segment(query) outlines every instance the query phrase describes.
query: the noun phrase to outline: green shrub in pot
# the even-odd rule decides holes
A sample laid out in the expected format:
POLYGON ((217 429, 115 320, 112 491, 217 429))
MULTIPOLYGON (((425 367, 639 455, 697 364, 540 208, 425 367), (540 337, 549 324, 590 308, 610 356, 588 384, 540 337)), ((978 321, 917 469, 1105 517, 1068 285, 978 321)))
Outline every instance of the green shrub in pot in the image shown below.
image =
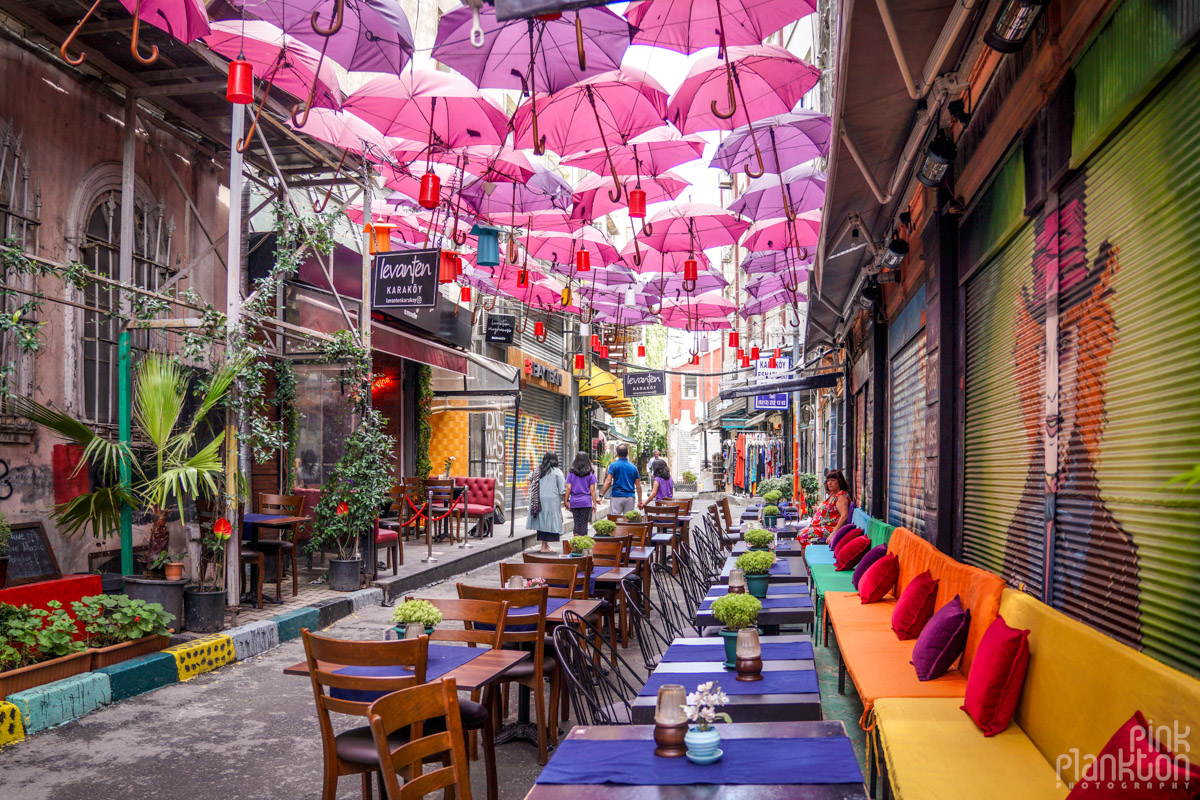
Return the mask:
POLYGON ((769 531, 761 529, 748 530, 743 536, 744 540, 751 549, 764 549, 769 547, 774 541, 774 535, 769 531))
POLYGON ((443 617, 439 609, 427 600, 419 599, 407 599, 396 606, 392 615, 392 622, 397 626, 402 627, 412 623, 419 623, 428 630, 433 628, 442 621, 443 617))
POLYGON ((602 537, 612 536, 616 529, 616 523, 610 520, 604 519, 595 521, 592 526, 596 535, 602 537))
POLYGON ((740 629, 745 628, 755 627, 758 615, 762 608, 762 602, 757 598, 747 593, 731 594, 718 597, 712 604, 712 615, 729 630, 735 632, 740 629))
POLYGON ((764 492, 761 496, 765 502, 771 505, 775 505, 782 499, 783 495, 779 490, 773 489, 764 492))
POLYGON ((594 546, 595 542, 591 536, 583 535, 575 535, 569 541, 570 545, 573 552, 580 553, 586 550, 591 550, 594 546))
POLYGON ((168 625, 175 618, 158 603, 149 603, 123 595, 112 595, 103 594, 86 597, 72 603, 75 618, 83 627, 87 647, 101 648, 154 635, 165 635, 169 633, 168 625))
POLYGON ((776 558, 775 553, 768 551, 752 551, 742 554, 737 558, 736 565, 747 575, 762 575, 769 574, 770 568, 774 565, 776 558))
POLYGON ((639 511, 635 510, 632 510, 625 512, 624 517, 628 522, 639 523, 644 520, 644 515, 639 511))

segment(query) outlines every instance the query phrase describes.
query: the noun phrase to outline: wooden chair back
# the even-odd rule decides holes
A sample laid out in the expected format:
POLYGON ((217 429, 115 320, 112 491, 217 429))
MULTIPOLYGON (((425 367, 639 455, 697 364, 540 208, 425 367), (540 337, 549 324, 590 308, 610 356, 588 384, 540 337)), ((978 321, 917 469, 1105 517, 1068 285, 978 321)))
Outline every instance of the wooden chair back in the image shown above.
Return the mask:
POLYGON ((559 563, 517 563, 500 562, 501 586, 507 587, 510 578, 516 576, 528 580, 532 578, 541 578, 546 581, 550 597, 575 598, 579 580, 578 572, 574 564, 564 563, 559 558, 559 563))
POLYGON ((733 526, 733 521, 732 517, 731 504, 728 496, 723 496, 718 502, 724 522, 724 529, 728 532, 733 526))
POLYGON ((681 516, 686 516, 691 514, 692 498, 670 498, 659 501, 659 505, 666 506, 671 506, 679 508, 681 516))
POLYGON ((627 521, 624 515, 620 514, 607 514, 607 520, 619 523, 627 521))
POLYGON ((447 479, 439 479, 431 478, 425 480, 425 488, 430 500, 431 506, 448 506, 453 498, 455 481, 451 478, 447 479))
POLYGON ((628 522, 618 523, 615 531, 615 535, 620 536, 631 536, 631 546, 646 547, 650 526, 649 522, 632 523, 628 522))
POLYGON ((303 498, 299 496, 259 493, 258 497, 257 508, 258 513, 267 514, 276 514, 282 516, 301 516, 303 505, 303 498))
POLYGON ((566 559, 556 555, 547 555, 535 552, 527 552, 522 555, 525 564, 569 564, 576 569, 577 583, 573 599, 588 599, 590 579, 593 563, 592 556, 566 559))
POLYGON ((395 692, 377 700, 369 706, 367 717, 377 749, 387 800, 416 800, 432 793, 447 790, 446 795, 462 800, 471 800, 471 787, 456 684, 453 677, 395 692), (394 747, 389 743, 389 736, 406 728, 410 732, 406 741, 394 747), (426 734, 424 722, 444 718, 444 729, 426 734), (441 761, 441 766, 427 770, 422 769, 425 760, 441 761))
POLYGON ((629 536, 596 537, 593 552, 595 566, 622 567, 628 566, 630 546, 633 538, 629 536))
POLYGON ((652 535, 661 533, 674 534, 679 530, 678 522, 680 509, 674 506, 646 506, 645 510, 652 535))
POLYGON ((429 599, 430 603, 442 613, 443 623, 435 628, 430 641, 448 641, 465 642, 472 647, 479 645, 490 648, 499 648, 502 638, 502 631, 507 621, 508 607, 506 602, 480 599, 429 599), (447 622, 463 622, 463 628, 447 626, 447 622))

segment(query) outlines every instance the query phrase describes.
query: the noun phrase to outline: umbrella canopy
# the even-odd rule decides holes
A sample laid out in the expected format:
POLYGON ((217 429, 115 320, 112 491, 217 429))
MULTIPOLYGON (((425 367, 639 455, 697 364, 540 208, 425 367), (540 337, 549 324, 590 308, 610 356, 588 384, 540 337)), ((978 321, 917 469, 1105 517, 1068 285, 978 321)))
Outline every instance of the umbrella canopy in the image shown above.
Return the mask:
POLYGON ((766 313, 784 305, 793 305, 807 301, 807 296, 802 292, 795 293, 784 290, 746 304, 739 310, 740 317, 747 318, 754 315, 766 313))
POLYGON ((258 19, 268 21, 299 40, 319 50, 323 49, 326 56, 346 69, 397 74, 406 66, 414 53, 414 37, 407 17, 395 0, 244 0, 232 4, 258 19), (319 25, 324 31, 336 26, 336 31, 327 37, 316 30, 319 25))
POLYGON ((497 283, 497 288, 500 293, 527 305, 547 309, 559 309, 579 314, 580 309, 573 305, 563 307, 561 302, 563 286, 556 281, 548 278, 541 281, 530 280, 528 286, 523 287, 518 286, 515 278, 510 280, 504 280, 497 283))
POLYGON ((661 252, 678 251, 694 252, 712 247, 736 244, 738 239, 750 225, 739 219, 728 211, 713 204, 697 203, 666 204, 645 218, 652 227, 652 234, 639 237, 646 246, 661 252))
POLYGON ((791 250, 766 250, 750 253, 743 260, 740 267, 746 274, 751 275, 789 271, 812 262, 815 257, 815 251, 809 254, 808 258, 800 260, 795 257, 791 250))
POLYGON ((573 270, 575 266, 575 254, 581 250, 587 251, 595 269, 599 269, 605 264, 617 261, 619 257, 615 247, 602 232, 593 227, 585 226, 579 232, 573 233, 551 232, 535 232, 522 240, 530 256, 569 266, 573 270))
POLYGON ((718 147, 710 166, 733 172, 743 166, 757 166, 757 156, 761 155, 765 172, 778 173, 788 168, 828 154, 831 129, 831 117, 809 109, 800 109, 794 112, 769 117, 752 126, 742 126, 731 132, 718 147))
POLYGON ((463 164, 466 172, 492 182, 523 182, 529 180, 535 171, 533 165, 523 153, 506 145, 472 145, 451 150, 439 147, 432 148, 422 143, 405 140, 397 140, 402 143, 392 150, 392 158, 404 163, 413 163, 423 159, 452 164, 463 164))
POLYGON ((332 110, 324 108, 313 108, 303 126, 298 126, 289 118, 284 122, 299 132, 304 133, 340 149, 360 154, 366 151, 376 155, 386 154, 396 146, 397 140, 385 137, 378 129, 349 112, 332 110))
POLYGON ((785 274, 761 274, 746 284, 744 288, 747 294, 757 299, 763 298, 782 290, 795 291, 797 287, 806 284, 809 274, 807 269, 799 269, 785 274))
POLYGON ((630 269, 642 274, 667 273, 675 273, 682 272, 685 260, 694 257, 700 270, 707 269, 710 265, 710 261, 702 251, 697 251, 694 256, 684 252, 669 252, 665 253, 650 249, 636 249, 632 240, 620 251, 620 256, 630 269))
POLYGON ((634 286, 637 282, 637 277, 627 269, 617 264, 606 266, 594 266, 587 273, 576 273, 576 265, 573 263, 556 265, 554 272, 574 279, 578 282, 580 291, 589 296, 596 292, 609 292, 622 293, 628 288, 634 286))
POLYGON ((775 32, 815 11, 815 4, 809 0, 792 0, 786 3, 775 0, 638 0, 626 8, 626 16, 636 29, 633 44, 654 45, 687 54, 709 47, 745 45, 758 45, 775 32))
POLYGON ((466 79, 452 73, 430 70, 404 72, 401 76, 384 75, 371 80, 347 99, 346 107, 389 136, 398 136, 452 149, 474 145, 501 145, 507 134, 507 119, 498 105, 483 95, 466 79))
POLYGON ((607 170, 609 156, 619 175, 630 176, 653 176, 660 175, 679 165, 699 158, 703 154, 704 142, 696 136, 685 136, 669 125, 664 125, 634 137, 625 143, 610 144, 607 152, 603 149, 592 150, 563 160, 563 165, 576 167, 599 173, 607 170))
POLYGON ((646 290, 654 292, 665 299, 681 299, 688 295, 698 295, 726 287, 729 283, 723 276, 711 270, 700 271, 693 287, 689 288, 684 284, 689 283, 680 274, 676 274, 654 278, 645 284, 646 290))
POLYGON ((410 199, 415 203, 420 194, 420 187, 423 173, 427 171, 439 176, 441 187, 440 191, 443 199, 452 202, 465 184, 475 180, 474 176, 464 173, 454 165, 440 162, 433 162, 427 165, 423 164, 411 169, 406 166, 398 166, 386 162, 378 166, 384 178, 386 187, 410 199))
POLYGON ((802 164, 778 174, 769 173, 751 180, 745 191, 728 206, 729 210, 754 220, 783 217, 821 208, 825 198, 826 175, 811 164, 802 164))
POLYGON ((592 320, 593 323, 598 322, 622 325, 642 325, 654 323, 655 317, 644 307, 630 307, 621 303, 595 302, 592 307, 595 311, 595 315, 592 320))
MULTIPOLYGON (((610 179, 599 175, 592 174, 584 177, 576 187, 573 196, 574 203, 572 217, 584 220, 594 220, 626 207, 622 202, 613 201, 610 193, 611 183, 610 179)), ((647 178, 636 182, 630 179, 622 181, 625 193, 634 188, 639 188, 646 192, 646 202, 652 204, 676 199, 690 183, 674 173, 668 172, 656 178, 647 178)))
POLYGON ((821 211, 818 209, 797 215, 797 219, 793 223, 786 219, 768 219, 757 222, 747 231, 742 243, 743 248, 750 251, 769 250, 782 250, 789 247, 810 248, 816 246, 821 223, 821 211))
POLYGON ((483 34, 482 47, 473 46, 471 34, 473 22, 473 10, 464 6, 441 16, 432 55, 434 59, 458 71, 479 87, 518 90, 528 94, 539 91, 556 92, 591 76, 619 68, 624 54, 629 47, 632 31, 627 21, 606 8, 593 7, 578 9, 579 30, 576 26, 576 14, 565 14, 554 20, 522 19, 497 21, 494 8, 485 3, 478 15, 483 34), (583 56, 578 55, 581 43, 583 56))
POLYGON ((571 187, 557 172, 539 167, 526 183, 497 183, 480 180, 469 185, 462 192, 462 199, 479 214, 492 220, 498 224, 515 224, 514 215, 557 209, 561 210, 570 206, 571 187))
POLYGON ((210 34, 211 29, 207 12, 203 0, 121 0, 122 5, 132 14, 138 14, 141 21, 165 31, 180 42, 187 43, 210 34))
POLYGON ((756 123, 769 116, 790 112, 820 77, 820 71, 779 46, 762 45, 750 47, 728 47, 725 60, 716 52, 698 57, 668 106, 668 118, 683 134, 712 130, 732 130, 740 126, 756 123), (722 114, 729 113, 727 118, 713 112, 714 106, 722 114))
POLYGON ((732 327, 727 319, 737 308, 717 291, 693 297, 690 296, 675 300, 665 300, 662 305, 660 317, 663 324, 669 327, 698 331, 732 327))
POLYGON ((212 22, 210 33, 203 39, 210 49, 231 59, 241 56, 253 65, 256 73, 260 78, 299 98, 305 98, 314 90, 312 107, 342 109, 342 94, 337 76, 332 64, 322 58, 319 52, 267 22, 235 20, 212 22))

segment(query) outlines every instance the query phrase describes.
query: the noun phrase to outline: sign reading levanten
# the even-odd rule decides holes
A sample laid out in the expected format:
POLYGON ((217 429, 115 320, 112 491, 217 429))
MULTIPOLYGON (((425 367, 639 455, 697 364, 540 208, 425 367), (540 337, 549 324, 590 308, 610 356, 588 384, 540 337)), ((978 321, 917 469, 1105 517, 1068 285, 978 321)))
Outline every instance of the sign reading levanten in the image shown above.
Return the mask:
POLYGON ((665 371, 645 371, 643 372, 629 372, 624 377, 623 391, 627 397, 661 396, 666 394, 665 371))
POLYGON ((514 339, 516 317, 511 315, 490 314, 486 316, 485 333, 485 341, 492 343, 501 343, 512 344, 514 339))
POLYGON ((373 259, 373 288, 372 303, 375 308, 409 309, 418 308, 430 308, 436 306, 440 258, 440 249, 426 249, 399 252, 379 253, 373 259))
MULTIPOLYGON (((756 380, 760 382, 772 383, 785 379, 790 372, 791 362, 790 357, 780 357, 775 359, 776 363, 774 368, 770 367, 770 358, 760 358, 755 363, 756 380)), ((785 410, 789 408, 789 396, 786 392, 777 394, 759 395, 754 397, 754 410, 785 410)))

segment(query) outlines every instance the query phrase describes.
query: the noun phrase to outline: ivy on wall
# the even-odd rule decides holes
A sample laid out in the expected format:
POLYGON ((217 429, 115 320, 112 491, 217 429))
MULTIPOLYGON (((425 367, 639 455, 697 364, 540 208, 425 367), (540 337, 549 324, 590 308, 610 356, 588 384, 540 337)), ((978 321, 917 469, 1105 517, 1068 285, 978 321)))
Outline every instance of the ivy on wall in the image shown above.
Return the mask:
POLYGON ((415 475, 423 481, 428 478, 432 470, 432 463, 430 459, 430 447, 432 432, 431 418, 433 397, 432 382, 432 368, 420 363, 417 367, 416 428, 416 446, 415 475))

